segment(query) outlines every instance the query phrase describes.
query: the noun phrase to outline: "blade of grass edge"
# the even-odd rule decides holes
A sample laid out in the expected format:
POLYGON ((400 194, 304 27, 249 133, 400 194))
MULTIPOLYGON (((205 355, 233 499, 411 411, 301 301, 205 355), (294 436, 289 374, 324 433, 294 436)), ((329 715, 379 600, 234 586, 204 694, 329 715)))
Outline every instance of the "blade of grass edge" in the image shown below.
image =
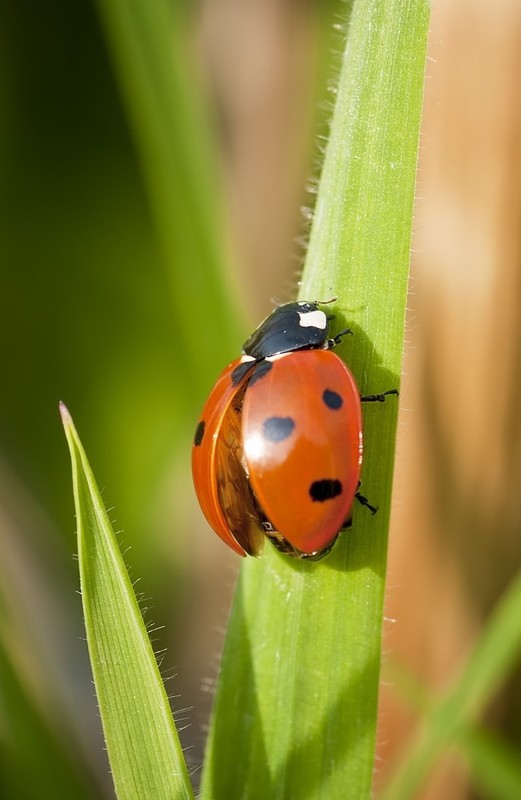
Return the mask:
POLYGON ((413 797, 444 749, 454 743, 464 729, 476 720, 478 716, 513 666, 521 650, 521 630, 520 619, 521 597, 521 573, 519 573, 496 606, 459 679, 451 691, 423 721, 423 728, 417 740, 409 747, 404 759, 382 795, 382 800, 403 800, 413 797))
MULTIPOLYGON (((2 794, 5 798, 68 798, 73 797, 77 800, 91 800, 93 796, 102 797, 102 793, 86 763, 78 760, 74 732, 56 731, 55 719, 49 719, 27 678, 25 669, 20 667, 17 650, 19 643, 12 647, 8 641, 5 648, 3 641, 0 645, 0 681, 2 700, 2 718, 9 723, 3 727, 0 737, 1 746, 0 767, 2 794)), ((31 655, 35 656, 34 648, 31 655)))
MULTIPOLYGON (((366 450, 363 489, 381 508, 376 518, 356 508, 352 530, 342 535, 331 555, 319 564, 295 562, 267 547, 262 560, 247 559, 243 565, 226 639, 203 776, 203 795, 218 800, 297 797, 312 800, 370 797, 373 770, 387 536, 397 411, 391 400, 385 407, 368 408, 365 415, 366 450)), ((337 295, 336 312, 338 329, 349 323, 355 335, 338 351, 352 351, 349 361, 363 393, 397 387, 401 368, 415 180, 423 90, 429 5, 417 0, 357 0, 353 10, 300 295, 304 299, 323 299, 337 295)))
POLYGON ((116 792, 122 800, 141 800, 146 797, 168 800, 191 800, 193 796, 188 774, 163 683, 130 580, 96 482, 69 413, 64 405, 60 403, 60 411, 71 456, 77 525, 80 580, 88 647, 104 733, 116 792))
POLYGON ((477 729, 472 729, 463 734, 461 738, 461 745, 470 765, 474 785, 479 788, 481 793, 498 800, 518 800, 521 796, 521 755, 518 749, 512 748, 511 744, 488 731, 477 729))
MULTIPOLYGON (((453 742, 454 748, 458 748, 467 759, 474 785, 486 788, 489 795, 497 800, 517 800, 521 795, 521 760, 520 753, 512 747, 512 743, 494 732, 475 724, 463 723, 453 742)), ((400 697, 417 717, 427 720, 439 703, 439 699, 402 663, 387 657, 385 681, 392 685, 400 697)))

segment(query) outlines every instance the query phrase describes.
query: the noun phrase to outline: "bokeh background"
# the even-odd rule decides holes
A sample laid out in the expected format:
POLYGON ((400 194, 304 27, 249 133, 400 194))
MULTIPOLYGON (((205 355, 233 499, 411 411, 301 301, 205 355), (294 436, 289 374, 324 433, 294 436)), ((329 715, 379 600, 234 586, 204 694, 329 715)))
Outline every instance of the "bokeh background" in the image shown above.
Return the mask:
MULTIPOLYGON (((111 512, 133 578, 138 578, 147 620, 158 624, 153 634, 196 784, 220 651, 238 560, 208 530, 194 502, 189 465, 191 434, 202 397, 190 394, 179 320, 137 150, 94 4, 85 0, 38 5, 21 0, 0 9, 1 314, 0 479, 0 795, 6 798, 113 797, 83 636, 77 572, 69 460, 56 406, 63 399, 72 413, 111 512)), ((521 557, 521 426, 519 409, 521 338, 521 6, 513 0, 434 0, 419 170, 391 538, 376 792, 416 731, 418 716, 395 680, 397 664, 436 695, 454 679, 494 604, 519 568, 521 557)), ((345 10, 340 0, 201 0, 183 7, 188 76, 198 84, 221 184, 230 294, 237 307, 237 327, 244 338, 277 301, 294 297, 312 199, 306 189, 316 172, 330 99, 329 78, 341 41, 335 27, 345 10)), ((421 794, 422 800, 486 797, 473 783, 464 760, 456 754, 444 759, 421 794)), ((514 674, 488 712, 486 723, 521 753, 521 686, 514 674)), ((218 338, 220 310, 202 320, 192 297, 185 298, 190 325, 218 338)), ((200 372, 208 390, 221 364, 208 363, 202 350, 200 372)))

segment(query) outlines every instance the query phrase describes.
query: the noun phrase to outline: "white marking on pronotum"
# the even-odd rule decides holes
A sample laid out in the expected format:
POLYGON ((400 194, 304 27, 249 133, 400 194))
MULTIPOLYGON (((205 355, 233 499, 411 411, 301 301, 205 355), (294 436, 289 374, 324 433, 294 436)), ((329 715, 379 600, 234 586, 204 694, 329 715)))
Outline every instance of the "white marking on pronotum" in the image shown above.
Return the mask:
POLYGON ((300 320, 298 324, 302 327, 314 327, 320 329, 325 329, 327 325, 327 316, 322 310, 316 310, 311 312, 303 313, 298 312, 300 320))

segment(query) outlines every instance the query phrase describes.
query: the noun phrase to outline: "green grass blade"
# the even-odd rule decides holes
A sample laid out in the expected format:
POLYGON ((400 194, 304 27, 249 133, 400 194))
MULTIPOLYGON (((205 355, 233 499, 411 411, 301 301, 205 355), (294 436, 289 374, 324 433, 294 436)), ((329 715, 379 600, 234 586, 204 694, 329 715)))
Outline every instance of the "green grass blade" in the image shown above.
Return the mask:
POLYGON ((521 598, 521 572, 513 582, 496 607, 461 676, 453 689, 424 721, 424 726, 420 736, 413 746, 409 748, 403 764, 391 781, 383 795, 384 800, 403 800, 415 796, 425 777, 445 748, 454 743, 477 718, 515 664, 521 651, 521 627, 520 620, 521 598))
POLYGON ((521 753, 518 749, 514 750, 507 742, 484 730, 474 730, 466 732, 462 739, 463 750, 469 761, 474 785, 479 787, 481 796, 491 797, 495 800, 518 800, 521 796, 521 753))
POLYGON ((193 797, 186 767, 165 691, 132 586, 90 466, 67 409, 61 405, 61 412, 72 461, 74 494, 77 520, 80 576, 87 639, 96 690, 112 773, 117 795, 122 800, 142 800, 146 798, 173 800, 193 797))
POLYGON ((0 785, 3 798, 23 798, 27 800, 54 800, 73 797, 77 800, 90 800, 94 796, 99 798, 103 795, 84 765, 80 765, 72 747, 70 752, 63 740, 66 735, 63 730, 57 734, 55 720, 49 720, 41 708, 40 704, 19 663, 12 658, 15 648, 5 647, 3 640, 0 644, 0 682, 1 714, 0 737, 0 785))
MULTIPOLYGON (((393 398, 385 405, 365 409, 366 454, 363 490, 381 509, 374 518, 363 508, 355 509, 353 530, 343 535, 331 555, 319 564, 297 563, 267 548, 263 560, 248 559, 243 565, 225 647, 203 778, 203 792, 215 800, 297 797, 301 800, 361 800, 370 796, 373 769, 389 501, 397 412, 393 398)), ((355 334, 338 351, 346 352, 363 394, 397 387, 400 373, 416 166, 429 9, 427 2, 396 0, 359 0, 354 5, 300 296, 311 300, 339 296, 335 309, 338 329, 349 323, 355 334)))
MULTIPOLYGON (((454 741, 454 747, 460 749, 468 760, 473 784, 487 791, 487 796, 493 797, 497 800, 514 800, 521 797, 521 755, 511 744, 494 733, 474 725, 463 725, 454 741)), ((427 719, 439 703, 436 697, 402 664, 387 658, 386 663, 386 678, 419 718, 427 719)))
POLYGON ((207 382, 199 367, 201 351, 205 351, 207 363, 219 364, 229 360, 241 338, 237 322, 238 304, 231 301, 231 281, 223 258, 225 237, 218 211, 224 206, 218 190, 220 184, 208 135, 209 121, 205 120, 200 102, 202 94, 188 49, 186 32, 183 28, 183 14, 178 5, 161 0, 98 0, 98 5, 135 138, 152 209, 170 276, 175 316, 187 354, 186 377, 201 390, 207 390, 207 382), (215 321, 216 308, 219 315, 219 336, 209 335, 208 324, 215 321), (194 325, 194 306, 200 323, 194 325))

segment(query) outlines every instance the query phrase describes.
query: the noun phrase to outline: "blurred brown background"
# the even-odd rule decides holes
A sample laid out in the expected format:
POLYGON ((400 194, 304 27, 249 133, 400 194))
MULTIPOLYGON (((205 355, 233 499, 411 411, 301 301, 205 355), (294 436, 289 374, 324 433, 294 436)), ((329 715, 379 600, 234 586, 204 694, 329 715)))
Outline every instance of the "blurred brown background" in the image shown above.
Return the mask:
MULTIPOLYGON (((384 648, 390 658, 403 662, 436 694, 453 681, 490 610, 518 569, 521 557, 521 430, 519 413, 521 301, 521 8, 517 2, 439 2, 433 5, 419 171, 397 466, 390 544, 384 648)), ((414 716, 391 686, 382 692, 379 779, 383 779, 414 726, 414 716)), ((518 747, 521 739, 521 685, 517 674, 490 710, 487 722, 518 747)), ((465 764, 457 756, 437 770, 422 798, 486 797, 467 783, 465 764)))

